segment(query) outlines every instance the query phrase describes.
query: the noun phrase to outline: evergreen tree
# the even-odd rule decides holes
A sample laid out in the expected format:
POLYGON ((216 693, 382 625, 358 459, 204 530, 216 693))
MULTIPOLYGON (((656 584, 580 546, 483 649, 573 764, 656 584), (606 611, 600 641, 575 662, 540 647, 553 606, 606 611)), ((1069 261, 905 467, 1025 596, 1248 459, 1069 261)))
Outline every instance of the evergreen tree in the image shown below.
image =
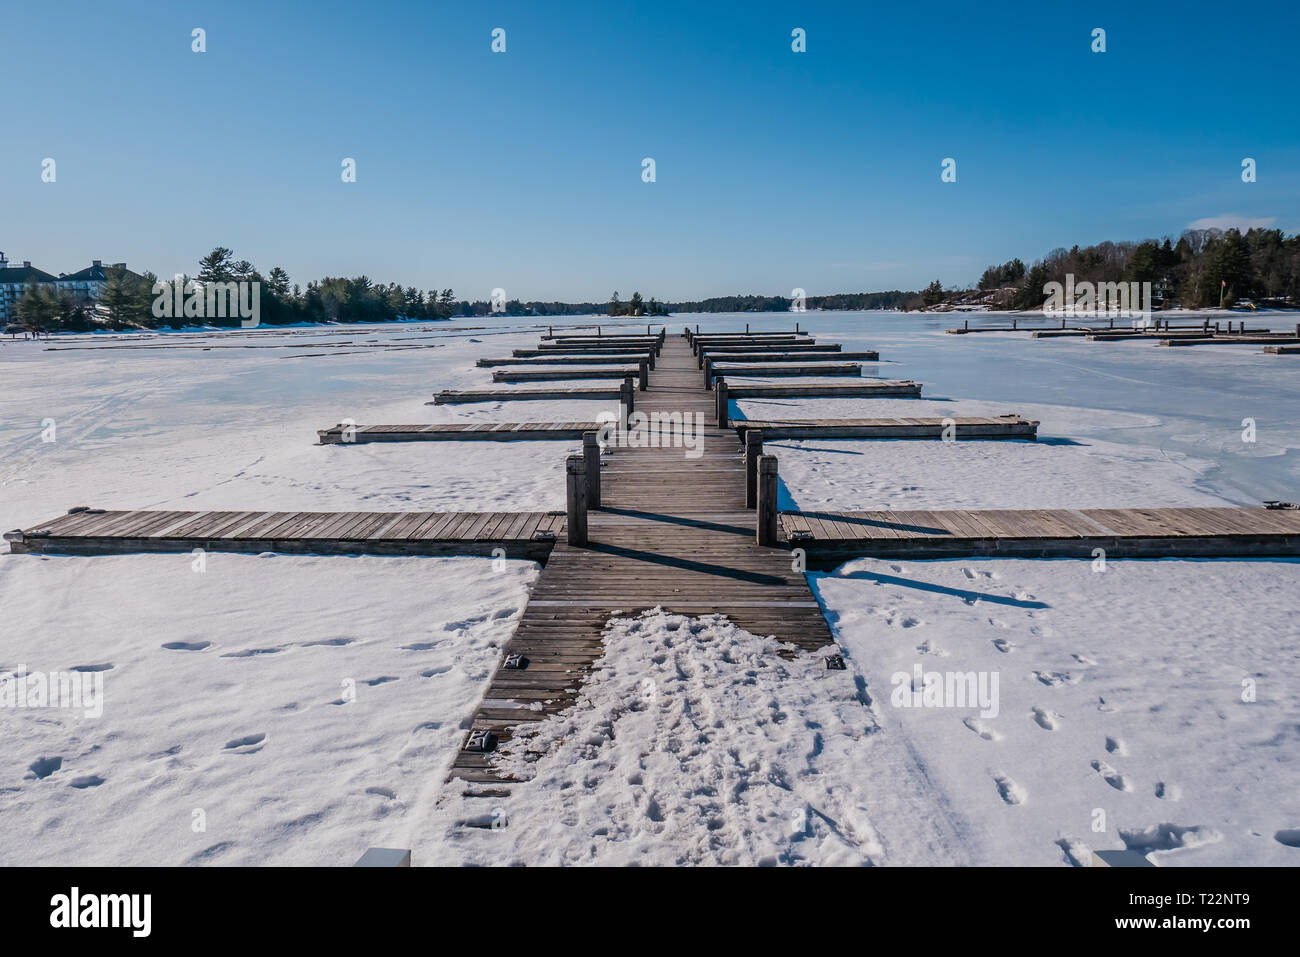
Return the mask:
POLYGON ((200 267, 197 279, 201 282, 227 282, 233 280, 232 250, 218 246, 200 260, 200 267))

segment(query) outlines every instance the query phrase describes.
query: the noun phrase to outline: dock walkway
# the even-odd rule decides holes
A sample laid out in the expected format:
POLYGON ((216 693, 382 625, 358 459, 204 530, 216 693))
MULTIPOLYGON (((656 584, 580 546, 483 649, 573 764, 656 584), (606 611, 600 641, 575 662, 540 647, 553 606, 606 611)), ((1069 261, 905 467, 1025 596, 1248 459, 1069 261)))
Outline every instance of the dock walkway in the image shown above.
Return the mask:
MULTIPOLYGON (((802 572, 793 571, 790 553, 785 548, 756 545, 754 512, 744 506, 744 473, 733 430, 705 426, 699 458, 689 458, 683 448, 620 448, 602 458, 601 507, 588 513, 589 545, 579 548, 562 543, 553 549, 505 655, 521 655, 529 662, 524 670, 502 667, 493 678, 472 727, 506 740, 513 725, 538 721, 573 704, 582 678, 604 652, 601 636, 607 620, 657 606, 687 615, 724 614, 742 628, 812 650, 832 643, 832 635, 802 572)), ((699 413, 705 423, 713 423, 713 396, 704 386, 693 355, 682 337, 668 338, 637 409, 649 413, 699 413)), ((469 782, 501 782, 486 753, 461 751, 451 773, 469 782)))

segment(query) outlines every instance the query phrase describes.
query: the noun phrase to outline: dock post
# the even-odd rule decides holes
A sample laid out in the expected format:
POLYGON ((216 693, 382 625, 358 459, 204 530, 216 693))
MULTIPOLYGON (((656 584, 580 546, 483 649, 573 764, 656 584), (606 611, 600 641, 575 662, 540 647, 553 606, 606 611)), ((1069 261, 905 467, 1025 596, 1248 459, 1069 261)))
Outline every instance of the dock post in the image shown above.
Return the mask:
POLYGON ((1066 318, 1062 317, 1061 321, 1061 325, 1060 328, 1064 330, 1066 327, 1066 318))
POLYGON ((966 332, 969 330, 969 319, 963 319, 963 328, 966 332))
POLYGON ((649 368, 653 370, 655 367, 655 360, 656 350, 652 347, 648 352, 646 358, 648 362, 649 368))
POLYGON ((757 491, 758 459, 763 453, 762 430, 749 429, 744 431, 745 441, 744 459, 745 469, 745 509, 753 509, 757 508, 757 491))
POLYGON ((795 326, 795 334, 799 334, 800 331, 799 326, 799 321, 796 321, 795 326))
POLYGON ((756 539, 759 546, 775 546, 777 538, 777 457, 772 455, 760 455, 757 462, 757 505, 756 509, 757 529, 756 539))
POLYGON ((583 432, 583 453, 586 471, 587 498, 588 506, 592 508, 599 508, 601 503, 600 448, 596 431, 583 432))
POLYGON ((648 390, 648 359, 642 359, 639 363, 639 383, 640 391, 644 391, 648 390))
POLYGON ((1112 316, 1109 320, 1109 327, 1110 329, 1114 329, 1114 317, 1112 316))
POLYGON ((750 325, 747 321, 745 330, 746 334, 750 334, 750 325))
POLYGON ((632 377, 628 376, 623 380, 623 384, 620 388, 620 401, 625 407, 625 416, 630 417, 634 411, 634 393, 635 389, 632 377))
POLYGON ((571 455, 566 458, 567 543, 574 546, 585 546, 588 541, 587 516, 588 503, 587 498, 586 465, 582 455, 571 455))
POLYGON ((1220 323, 1216 320, 1214 324, 1214 331, 1215 335, 1218 335, 1220 331, 1220 323))
POLYGON ((727 387, 725 377, 719 376, 715 381, 715 399, 717 424, 721 428, 726 428, 728 424, 728 408, 727 387))
POLYGON ((1202 324, 1202 331, 1201 329, 1203 335, 1208 332, 1208 319, 1203 319, 1202 324))
POLYGON ((1013 317, 1012 320, 1012 330, 1016 332, 1017 326, 1017 319, 1013 317))
POLYGON ((1300 339, 1300 323, 1297 323, 1295 327, 1295 336, 1300 339))
POLYGON ((706 389, 712 388, 712 378, 713 374, 712 369, 712 360, 706 357, 703 361, 704 375, 704 383, 706 389))
POLYGON ((548 325, 548 333, 547 338, 552 340, 553 336, 553 326, 548 325))

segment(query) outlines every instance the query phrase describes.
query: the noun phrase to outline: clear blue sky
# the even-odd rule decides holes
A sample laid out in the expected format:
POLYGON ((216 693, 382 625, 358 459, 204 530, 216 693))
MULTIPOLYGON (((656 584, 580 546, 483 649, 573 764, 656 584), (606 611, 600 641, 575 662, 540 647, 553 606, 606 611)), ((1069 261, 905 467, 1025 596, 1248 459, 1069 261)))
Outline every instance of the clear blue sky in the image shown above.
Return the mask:
POLYGON ((7 2, 0 18, 0 250, 57 274, 102 258, 170 276, 221 243, 264 270, 281 264, 296 281, 341 274, 454 290, 463 298, 486 298, 495 286, 520 299, 606 300, 612 290, 678 299, 739 292, 820 294, 973 282, 985 266, 1017 255, 1029 261, 1060 245, 1177 234, 1196 221, 1236 216, 1300 230, 1300 127, 1295 68, 1300 16, 1295 0, 1246 3, 713 3, 155 2, 7 2), (1258 182, 1241 183, 1241 159, 1258 160, 1258 182), (1107 53, 1090 52, 1092 28, 1107 29, 1107 53), (342 158, 357 159, 357 183, 340 182, 342 158), (191 53, 191 28, 207 30, 207 53, 191 53), (957 183, 939 181, 943 158, 957 159, 957 183), (42 158, 57 160, 57 183, 40 182, 42 158), (492 28, 506 29, 507 53, 490 52, 492 28), (807 53, 791 52, 792 28, 807 30, 807 53), (657 182, 641 182, 642 157, 656 159, 657 182))

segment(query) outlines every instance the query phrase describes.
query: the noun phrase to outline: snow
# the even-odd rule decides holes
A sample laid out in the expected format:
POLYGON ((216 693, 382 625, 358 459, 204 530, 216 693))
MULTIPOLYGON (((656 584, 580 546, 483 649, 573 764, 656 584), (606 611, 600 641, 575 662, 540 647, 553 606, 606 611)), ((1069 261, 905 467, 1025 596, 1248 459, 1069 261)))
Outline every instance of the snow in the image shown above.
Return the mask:
POLYGON ((0 772, 0 865, 352 864, 368 846, 392 844, 418 831, 427 791, 443 778, 537 572, 533 563, 470 559, 329 558, 211 554, 197 572, 190 554, 96 558, 0 556, 5 627, 0 672, 67 671, 92 665, 103 675, 103 714, 95 719, 76 709, 7 709, 3 716, 6 760, 0 772))
POLYGON ((531 781, 509 798, 456 797, 443 803, 426 847, 415 847, 415 854, 436 864, 718 864, 869 863, 880 851, 865 788, 842 771, 864 759, 876 723, 847 672, 825 670, 821 657, 803 654, 783 661, 778 642, 748 634, 720 616, 692 619, 655 609, 638 618, 614 620, 607 630, 605 655, 574 708, 511 740, 500 753, 502 767, 531 781), (475 820, 479 828, 457 826, 475 820))
MULTIPOLYGON (((1084 864, 1090 849, 1137 847, 1163 864, 1295 864, 1300 826, 1295 601, 1300 563, 1289 561, 1108 561, 969 560, 901 563, 862 559, 809 578, 845 657, 847 671, 827 671, 820 654, 796 654, 712 616, 692 620, 655 611, 610 623, 603 669, 583 686, 578 704, 500 756, 529 780, 506 798, 467 798, 443 779, 538 571, 532 564, 474 559, 208 555, 201 573, 189 554, 82 558, 0 555, 0 672, 102 668, 102 717, 61 708, 0 711, 8 760, 0 770, 0 863, 349 864, 371 845, 413 848, 415 863, 1084 864), (998 675, 999 709, 895 707, 893 677, 926 671, 998 675)), ((563 507, 562 459, 576 442, 315 445, 315 432, 349 417, 360 424, 593 419, 613 401, 429 405, 436 390, 485 387, 491 374, 473 361, 536 342, 536 322, 472 320, 438 324, 55 338, 52 343, 0 341, 0 526, 28 526, 81 504, 110 508, 526 509, 563 507)), ((780 462, 783 508, 1089 507, 1242 504, 1297 496, 1300 389, 1289 359, 1244 347, 1169 348, 1004 335, 944 336, 945 317, 820 313, 800 322, 848 349, 880 349, 867 374, 924 381, 924 399, 744 400, 732 406, 749 419, 1017 413, 1042 420, 1040 443, 811 440, 769 443, 780 462), (1258 422, 1257 442, 1242 442, 1244 418, 1258 422)), ((673 317, 669 332, 696 321, 717 328, 790 329, 792 316, 673 317)))

